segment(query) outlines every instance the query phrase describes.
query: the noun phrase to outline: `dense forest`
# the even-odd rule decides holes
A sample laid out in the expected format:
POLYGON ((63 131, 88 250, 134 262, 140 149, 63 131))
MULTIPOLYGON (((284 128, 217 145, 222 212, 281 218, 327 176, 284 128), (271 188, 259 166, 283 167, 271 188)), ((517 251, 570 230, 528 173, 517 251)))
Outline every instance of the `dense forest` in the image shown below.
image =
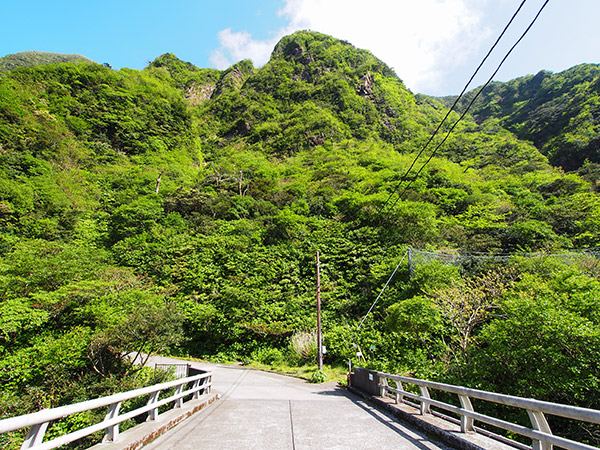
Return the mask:
MULTIPOLYGON (((264 68, 243 60, 225 71, 199 68, 165 53, 141 71, 111 68, 84 61, 15 67, 0 74, 0 418, 65 404, 152 382, 156 374, 132 366, 123 354, 134 351, 190 356, 220 361, 313 364, 314 353, 293 346, 315 330, 315 253, 321 252, 324 341, 327 364, 356 363, 356 343, 371 367, 495 391, 600 409, 600 266, 597 259, 600 242, 599 152, 600 86, 598 65, 582 65, 560 74, 543 73, 489 86, 417 178, 431 150, 416 158, 446 113, 449 101, 411 93, 391 68, 367 51, 316 32, 299 32, 281 39, 264 68), (357 326, 408 249, 429 257, 403 264, 361 329, 357 326), (410 184, 402 177, 417 158, 410 184), (455 254, 451 263, 438 255, 455 254)), ((551 421, 552 430, 598 445, 600 430, 551 421)), ((88 420, 80 415, 53 426, 49 433, 58 433, 88 420)), ((433 149, 460 114, 458 110, 433 141, 433 149)))

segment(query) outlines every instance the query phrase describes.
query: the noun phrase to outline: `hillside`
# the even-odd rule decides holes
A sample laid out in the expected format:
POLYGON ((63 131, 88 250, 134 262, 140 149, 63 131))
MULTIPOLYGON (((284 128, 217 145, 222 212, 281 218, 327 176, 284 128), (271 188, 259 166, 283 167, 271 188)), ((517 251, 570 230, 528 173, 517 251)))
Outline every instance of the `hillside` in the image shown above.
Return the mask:
POLYGON ((81 55, 71 54, 64 54, 32 51, 28 51, 7 55, 0 58, 0 72, 12 70, 21 67, 31 67, 41 65, 74 62, 82 62, 93 63, 93 61, 88 58, 81 55))
MULTIPOLYGON (((526 76, 504 83, 494 82, 487 87, 473 105, 472 113, 478 124, 493 119, 499 120, 500 125, 516 134, 521 139, 531 141, 543 154, 547 155, 551 163, 568 171, 575 171, 582 168, 586 162, 592 163, 592 167, 586 167, 581 173, 594 177, 589 180, 598 183, 600 155, 600 64, 583 64, 560 73, 542 71, 535 75, 526 76)), ((459 110, 469 104, 478 89, 468 92, 461 101, 459 110)), ((440 99, 449 107, 454 101, 455 97, 440 99)))
MULTIPOLYGON (((599 408, 597 363, 600 359, 600 287, 597 260, 582 255, 569 259, 533 258, 527 253, 553 254, 600 246, 600 198, 585 179, 552 166, 538 149, 502 126, 501 120, 463 121, 397 202, 395 196, 382 214, 381 209, 447 110, 440 101, 412 94, 384 62, 344 41, 313 32, 299 32, 281 39, 264 68, 243 60, 225 71, 195 67, 171 54, 162 55, 141 71, 109 68, 87 62, 22 67, 0 74, 0 382, 0 415, 13 415, 150 382, 156 374, 137 371, 122 358, 125 351, 168 352, 225 361, 258 361, 268 364, 310 364, 291 346, 291 339, 315 328, 315 252, 321 252, 324 337, 328 363, 344 364, 356 354, 352 342, 359 343, 371 366, 542 399, 599 408), (417 263, 411 274, 405 263, 359 332, 355 328, 409 247, 435 252, 442 249, 466 255, 459 264, 417 263), (481 254, 515 254, 501 264, 481 258, 481 254), (479 311, 474 321, 467 316, 471 307, 479 311)), ((570 431, 589 440, 595 429, 570 431)), ((429 155, 429 150, 417 162, 412 177, 429 155)), ((55 430, 76 425, 68 422, 55 424, 55 430)), ((552 423, 553 430, 569 426, 552 423)))

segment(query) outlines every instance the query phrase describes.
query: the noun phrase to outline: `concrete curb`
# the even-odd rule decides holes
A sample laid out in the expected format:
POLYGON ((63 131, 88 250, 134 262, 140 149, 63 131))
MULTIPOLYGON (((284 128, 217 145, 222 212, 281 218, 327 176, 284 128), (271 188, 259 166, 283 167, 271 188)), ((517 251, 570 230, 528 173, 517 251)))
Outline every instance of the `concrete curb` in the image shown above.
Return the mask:
POLYGON ((208 394, 200 397, 199 399, 186 402, 182 408, 176 408, 159 415, 157 420, 140 424, 120 434, 116 442, 110 443, 101 443, 91 447, 89 449, 100 450, 136 450, 151 442, 197 412, 207 407, 220 397, 218 394, 208 394))

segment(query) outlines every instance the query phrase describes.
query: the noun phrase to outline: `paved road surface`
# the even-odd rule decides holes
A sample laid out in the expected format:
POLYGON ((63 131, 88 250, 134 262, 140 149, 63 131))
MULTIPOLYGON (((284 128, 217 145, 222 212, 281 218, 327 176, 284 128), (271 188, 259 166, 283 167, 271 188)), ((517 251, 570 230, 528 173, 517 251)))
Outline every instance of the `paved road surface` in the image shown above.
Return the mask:
MULTIPOLYGON (((362 400, 331 383, 312 384, 290 377, 242 368, 201 363, 191 363, 195 367, 212 370, 213 374, 213 392, 221 393, 223 397, 205 410, 197 414, 144 448, 181 450, 188 449, 284 449, 299 450, 332 449, 448 449, 445 445, 429 442, 427 437, 398 423, 392 418, 373 408, 362 400)), ((152 362, 162 363, 177 362, 168 358, 159 357, 152 362)))

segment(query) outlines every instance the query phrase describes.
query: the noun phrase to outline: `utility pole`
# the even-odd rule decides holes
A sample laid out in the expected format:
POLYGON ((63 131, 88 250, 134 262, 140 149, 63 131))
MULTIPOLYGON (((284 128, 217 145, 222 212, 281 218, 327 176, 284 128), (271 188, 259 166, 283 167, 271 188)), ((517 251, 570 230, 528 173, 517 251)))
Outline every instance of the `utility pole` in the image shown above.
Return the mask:
POLYGON ((321 371, 323 367, 323 354, 322 343, 321 320, 321 310, 320 287, 320 265, 319 254, 318 250, 316 254, 317 274, 317 334, 318 356, 318 367, 321 371))

